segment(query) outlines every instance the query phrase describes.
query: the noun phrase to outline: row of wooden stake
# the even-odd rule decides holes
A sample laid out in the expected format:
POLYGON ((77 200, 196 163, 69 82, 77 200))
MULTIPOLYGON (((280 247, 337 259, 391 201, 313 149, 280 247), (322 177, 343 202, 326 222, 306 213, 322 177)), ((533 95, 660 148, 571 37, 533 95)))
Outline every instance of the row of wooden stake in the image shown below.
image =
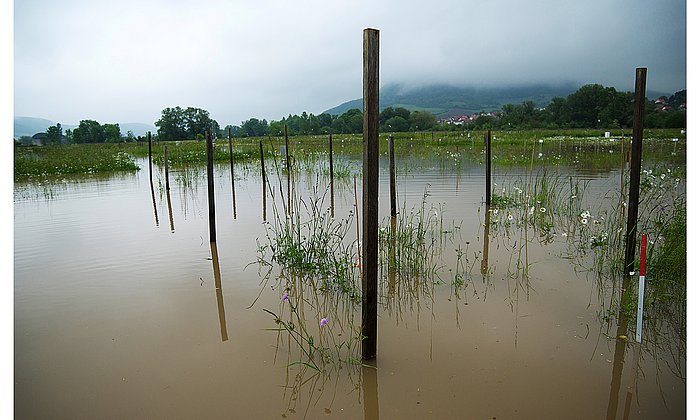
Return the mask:
MULTIPOLYGON (((362 246, 361 255, 362 313, 361 332, 363 339, 361 349, 363 359, 375 359, 377 351, 377 291, 378 269, 378 230, 379 106, 379 30, 367 28, 363 32, 363 149, 362 246)), ((634 263, 639 197, 646 75, 646 68, 637 68, 636 74, 631 167, 624 267, 626 271, 622 288, 624 293, 628 288, 634 269, 634 263)), ((210 242, 216 242, 214 195, 213 149, 211 132, 206 133, 206 144, 210 242)), ((391 216, 396 217, 396 193, 394 151, 394 138, 389 136, 391 216)), ((486 188, 485 201, 488 210, 491 198, 491 133, 489 129, 485 136, 486 160, 486 188)), ((287 130, 285 125, 285 157, 287 173, 288 197, 287 207, 291 213, 290 175, 291 171, 287 130)), ((232 189, 235 219, 235 183, 233 171, 233 152, 230 128, 228 133, 232 189)), ((260 146, 263 201, 266 196, 266 178, 262 140, 260 146)), ((331 201, 333 200, 332 134, 329 138, 331 201)), ((151 149, 151 137, 149 131, 149 176, 152 188, 151 149)), ((165 152, 166 190, 169 189, 166 146, 165 152)), ((263 202, 263 217, 265 218, 265 206, 263 202)))

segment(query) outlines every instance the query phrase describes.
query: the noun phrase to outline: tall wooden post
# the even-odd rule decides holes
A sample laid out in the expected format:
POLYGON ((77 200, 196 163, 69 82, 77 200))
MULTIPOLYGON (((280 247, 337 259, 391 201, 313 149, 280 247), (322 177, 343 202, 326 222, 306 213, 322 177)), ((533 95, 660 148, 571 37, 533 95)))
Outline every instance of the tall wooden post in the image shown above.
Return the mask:
POLYGON ((164 157, 165 173, 166 191, 170 191, 169 182, 169 169, 168 148, 166 144, 164 147, 164 157))
POLYGON ((263 149, 262 140, 259 140, 260 159, 261 165, 262 190, 262 213, 263 221, 266 221, 266 179, 263 149))
POLYGON ((393 135, 390 135, 388 141, 389 161, 390 183, 390 214, 392 218, 396 218, 397 214, 396 205, 396 184, 395 165, 394 144, 394 140, 393 135))
POLYGON ((235 182, 234 169, 233 158, 232 139, 232 135, 231 126, 228 129, 229 150, 230 162, 231 182, 232 190, 233 212, 234 219, 236 219, 236 209, 235 186, 235 182))
POLYGON ((377 288, 378 266, 378 194, 379 184, 378 180, 379 134, 379 30, 367 28, 363 32, 363 96, 364 102, 363 125, 363 235, 362 244, 362 334, 364 338, 362 342, 362 359, 374 359, 376 355, 377 327, 377 288))
POLYGON ((292 202, 291 197, 291 168, 289 150, 288 135, 288 131, 286 123, 284 126, 285 150, 285 160, 287 172, 287 196, 288 200, 287 205, 288 214, 291 215, 291 206, 292 202))
POLYGON ((148 131, 148 146, 149 166, 149 180, 150 178, 152 183, 152 140, 151 133, 152 132, 148 131))
POLYGON ((486 153, 486 189, 485 202, 487 207, 490 207, 491 201, 491 130, 487 130, 485 137, 486 153))
MULTIPOLYGON (((634 271, 634 261, 636 241, 640 183, 642 152, 642 143, 644 119, 645 103, 646 76, 647 72, 646 68, 636 68, 635 95, 635 99, 633 113, 633 119, 632 150, 630 174, 630 183, 628 200, 628 212, 626 236, 625 263, 625 280, 630 277, 629 273, 634 271)), ((623 293, 628 283, 629 279, 627 282, 623 281, 623 293)))
POLYGON ((153 180, 152 173, 152 148, 151 133, 149 130, 148 135, 149 159, 149 179, 152 197, 152 200, 155 218, 156 226, 157 228, 159 225, 159 223, 155 197, 153 180))
POLYGON ((331 213, 331 217, 334 217, 334 182, 333 159, 333 148, 332 131, 329 135, 329 161, 330 183, 330 191, 331 213))
POLYGON ((206 136, 206 147, 207 169, 208 200, 209 214, 209 222, 210 242, 216 242, 215 208, 214 185, 213 162, 213 146, 211 132, 207 129, 206 136))

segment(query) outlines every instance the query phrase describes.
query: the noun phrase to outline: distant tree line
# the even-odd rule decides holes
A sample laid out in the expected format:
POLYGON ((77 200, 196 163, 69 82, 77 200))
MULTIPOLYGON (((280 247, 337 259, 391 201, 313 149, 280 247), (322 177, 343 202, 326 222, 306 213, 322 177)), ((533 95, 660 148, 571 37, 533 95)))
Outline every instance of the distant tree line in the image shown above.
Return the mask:
MULTIPOLYGON (((351 109, 340 115, 332 115, 324 112, 318 116, 304 112, 300 115, 290 115, 278 121, 268 121, 252 118, 242 122, 241 126, 226 125, 221 135, 227 135, 229 127, 233 135, 241 137, 250 137, 270 135, 277 136, 283 135, 285 124, 287 128, 287 133, 292 136, 297 135, 309 135, 334 133, 339 134, 362 133, 363 127, 363 112, 358 109, 351 109)), ((404 108, 386 107, 380 114, 380 130, 388 132, 419 131, 432 129, 437 123, 437 119, 432 113, 424 111, 410 111, 404 108)))
MULTIPOLYGON (((537 108, 531 100, 518 105, 506 104, 496 115, 483 115, 470 122, 461 125, 445 123, 440 124, 437 128, 443 130, 484 129, 488 128, 503 129, 516 128, 520 129, 537 128, 628 128, 632 127, 634 94, 630 92, 618 92, 612 87, 604 87, 598 84, 590 84, 582 87, 565 98, 555 97, 546 108, 537 108)), ((686 111, 685 106, 686 90, 676 92, 670 98, 662 97, 654 101, 647 100, 645 107, 645 128, 686 128, 686 111)))
MULTIPOLYGON (((607 87, 597 84, 588 84, 564 98, 556 96, 545 108, 537 108, 534 102, 528 101, 518 105, 510 104, 504 105, 501 110, 490 115, 483 114, 467 123, 457 124, 444 122, 438 123, 436 117, 430 112, 417 110, 411 111, 402 107, 387 107, 380 112, 380 130, 384 132, 399 132, 433 130, 514 129, 543 128, 630 128, 632 124, 634 95, 630 92, 618 92, 612 87, 607 87)), ((351 109, 340 115, 324 113, 317 116, 313 114, 290 115, 278 121, 252 118, 242 122, 240 126, 228 125, 222 129, 206 110, 193 107, 182 108, 178 107, 162 109, 161 117, 156 123, 158 140, 180 140, 203 139, 208 129, 217 137, 226 137, 229 130, 236 137, 282 136, 286 125, 288 135, 342 134, 363 133, 363 112, 358 109, 351 109)), ((144 140, 143 136, 136 138, 130 130, 123 136, 118 124, 101 124, 94 120, 82 120, 76 129, 63 131, 61 124, 49 127, 46 132, 20 138, 19 144, 30 144, 37 139, 43 144, 78 143, 100 143, 144 140)), ((668 97, 663 96, 654 101, 646 101, 645 128, 686 128, 686 91, 682 90, 668 97)))
POLYGON ((102 124, 94 120, 81 120, 78 126, 74 130, 68 129, 64 132, 60 123, 47 128, 46 132, 38 133, 33 136, 23 136, 19 138, 18 144, 28 145, 33 144, 36 139, 43 145, 55 145, 65 143, 111 143, 133 141, 138 140, 131 131, 127 131, 126 135, 122 135, 119 124, 112 124, 108 123, 102 124))

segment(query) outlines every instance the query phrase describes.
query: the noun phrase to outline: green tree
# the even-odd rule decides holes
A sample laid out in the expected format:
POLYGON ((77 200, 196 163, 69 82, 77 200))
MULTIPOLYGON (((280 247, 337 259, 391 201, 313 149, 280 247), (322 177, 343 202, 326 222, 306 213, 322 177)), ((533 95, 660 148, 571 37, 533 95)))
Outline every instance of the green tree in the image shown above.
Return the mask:
POLYGON ((157 132, 160 139, 165 140, 184 140, 188 138, 187 122, 185 118, 185 111, 180 107, 178 106, 174 108, 166 108, 162 110, 160 119, 154 123, 158 128, 157 132))
POLYGON ((62 131, 61 125, 62 124, 58 123, 54 126, 47 127, 46 136, 43 140, 44 144, 60 144, 63 136, 62 131))
POLYGON ((437 123, 437 119, 435 115, 429 112, 425 111, 413 111, 410 116, 409 123, 411 130, 421 131, 430 129, 434 127, 437 123))
POLYGON ((106 138, 104 129, 97 121, 91 120, 81 120, 78 127, 75 128, 73 132, 73 139, 75 143, 104 143, 106 138))
POLYGON ((357 108, 353 108, 340 115, 336 121, 339 123, 334 124, 333 132, 338 133, 362 133, 363 127, 363 112, 357 108), (336 127, 340 129, 340 128, 344 129, 341 131, 336 131, 336 127))
POLYGON ((220 132, 220 127, 217 121, 210 118, 209 112, 203 109, 192 107, 184 109, 178 106, 174 108, 166 108, 162 110, 161 117, 155 124, 158 129, 158 136, 160 140, 182 140, 195 139, 199 135, 204 136, 207 130, 211 130, 214 135, 218 136, 220 132))
POLYGON ((268 131, 268 124, 265 119, 259 120, 256 118, 252 118, 242 123, 241 128, 242 135, 249 137, 257 137, 266 135, 268 131))
POLYGON ((108 142, 113 143, 121 141, 121 134, 119 124, 103 124, 102 127, 105 134, 105 141, 108 142))

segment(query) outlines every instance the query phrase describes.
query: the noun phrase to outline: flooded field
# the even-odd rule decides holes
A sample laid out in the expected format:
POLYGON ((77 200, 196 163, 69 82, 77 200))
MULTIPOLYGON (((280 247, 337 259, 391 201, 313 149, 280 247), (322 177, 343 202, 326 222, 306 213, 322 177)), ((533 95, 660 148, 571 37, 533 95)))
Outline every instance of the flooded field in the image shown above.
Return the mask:
MULTIPOLYGON (((465 137, 439 147, 397 138, 397 176, 398 216, 394 224, 389 217, 389 186, 386 138, 381 138, 379 314, 376 362, 360 363, 360 290, 356 198, 361 201, 361 139, 339 135, 334 144, 335 175, 331 191, 326 143, 292 142, 293 175, 288 177, 279 139, 266 140, 265 148, 278 157, 266 160, 267 188, 264 202, 259 162, 235 164, 235 203, 229 165, 215 164, 216 244, 209 241, 206 168, 193 165, 172 165, 166 190, 163 167, 154 165, 152 190, 146 159, 136 161, 143 170, 107 176, 15 183, 15 417, 20 418, 141 418, 556 419, 668 419, 685 418, 686 394, 685 310, 685 302, 651 301, 641 346, 634 340, 636 303, 630 319, 620 291, 624 276, 615 267, 622 230, 627 168, 621 139, 544 138, 542 142, 510 140, 506 157, 495 134, 494 152, 492 206, 485 207, 483 143, 465 137)), ((657 139, 643 146, 658 153, 645 155, 640 229, 655 229, 659 214, 671 213, 674 202, 685 208, 685 142, 657 139)), ((647 279, 653 299, 654 277, 647 279)))

